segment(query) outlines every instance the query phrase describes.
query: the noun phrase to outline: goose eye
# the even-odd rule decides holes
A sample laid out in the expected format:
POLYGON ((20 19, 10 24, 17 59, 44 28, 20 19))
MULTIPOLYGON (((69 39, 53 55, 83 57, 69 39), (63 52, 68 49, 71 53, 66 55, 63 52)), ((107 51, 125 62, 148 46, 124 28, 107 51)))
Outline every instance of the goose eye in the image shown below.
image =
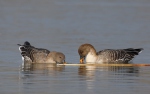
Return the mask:
POLYGON ((61 58, 60 56, 59 58, 61 58))

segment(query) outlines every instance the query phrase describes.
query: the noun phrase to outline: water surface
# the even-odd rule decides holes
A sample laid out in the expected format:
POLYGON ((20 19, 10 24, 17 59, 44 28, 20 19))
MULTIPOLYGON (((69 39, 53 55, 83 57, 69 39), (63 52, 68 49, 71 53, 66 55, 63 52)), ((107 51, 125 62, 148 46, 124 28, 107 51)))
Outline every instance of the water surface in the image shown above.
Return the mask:
POLYGON ((133 94, 149 94, 150 90, 150 67, 143 67, 135 68, 131 67, 121 68, 117 68, 95 67, 97 68, 88 67, 70 66, 45 68, 45 66, 40 67, 36 66, 30 69, 24 70, 21 69, 21 56, 18 50, 17 43, 23 44, 24 41, 29 41, 32 45, 36 47, 49 49, 51 51, 59 51, 63 52, 66 56, 66 61, 69 63, 79 63, 79 58, 77 50, 80 45, 84 43, 91 43, 95 47, 97 51, 104 49, 112 48, 117 49, 134 47, 135 48, 139 48, 143 47, 144 51, 138 56, 134 59, 133 63, 145 63, 150 64, 150 59, 149 61, 150 53, 150 10, 150 1, 148 0, 106 0, 92 0, 90 1, 84 0, 19 0, 0 0, 0 60, 0 93, 23 94, 68 94, 72 93, 73 94, 95 94, 102 93, 109 94, 107 93, 116 94, 124 94, 128 93, 133 94))

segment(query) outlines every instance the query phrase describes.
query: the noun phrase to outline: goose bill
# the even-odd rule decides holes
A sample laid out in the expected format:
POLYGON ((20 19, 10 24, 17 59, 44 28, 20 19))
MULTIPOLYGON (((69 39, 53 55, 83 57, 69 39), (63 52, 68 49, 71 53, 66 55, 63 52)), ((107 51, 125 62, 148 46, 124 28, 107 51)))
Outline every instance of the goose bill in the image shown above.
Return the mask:
POLYGON ((84 57, 80 57, 80 64, 83 64, 84 62, 84 57))

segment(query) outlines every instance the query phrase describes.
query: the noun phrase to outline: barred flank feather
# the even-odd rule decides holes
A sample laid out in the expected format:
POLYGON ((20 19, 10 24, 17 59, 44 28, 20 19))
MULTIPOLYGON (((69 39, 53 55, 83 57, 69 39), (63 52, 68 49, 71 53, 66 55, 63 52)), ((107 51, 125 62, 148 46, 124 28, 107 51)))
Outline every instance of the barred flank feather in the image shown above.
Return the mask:
POLYGON ((40 48, 36 48, 30 45, 30 43, 26 41, 24 44, 24 45, 17 44, 19 45, 19 49, 21 53, 21 54, 24 58, 24 60, 26 56, 27 57, 31 59, 32 61, 33 63, 34 61, 34 54, 37 53, 35 54, 40 53, 42 53, 46 55, 46 56, 51 52, 49 50, 40 48))
POLYGON ((103 50, 97 53, 97 56, 98 54, 100 59, 103 58, 107 58, 107 60, 112 62, 117 61, 128 62, 134 58, 134 56, 139 54, 143 49, 143 48, 136 49, 130 48, 126 49, 117 49, 119 50, 109 49, 103 50))
POLYGON ((79 47, 78 52, 80 56, 80 63, 83 63, 83 60, 87 60, 84 62, 89 63, 110 63, 108 62, 113 63, 129 63, 129 61, 130 61, 143 50, 143 48, 133 49, 135 48, 119 49, 108 49, 102 50, 98 52, 96 52, 95 47, 90 44, 83 44, 79 47))
POLYGON ((65 55, 63 53, 54 51, 50 52, 49 50, 41 48, 37 48, 33 46, 31 46, 29 42, 26 41, 23 45, 17 44, 19 45, 19 49, 21 53, 22 57, 23 63, 48 63, 52 64, 53 62, 53 64, 62 63, 60 64, 65 63, 65 55))

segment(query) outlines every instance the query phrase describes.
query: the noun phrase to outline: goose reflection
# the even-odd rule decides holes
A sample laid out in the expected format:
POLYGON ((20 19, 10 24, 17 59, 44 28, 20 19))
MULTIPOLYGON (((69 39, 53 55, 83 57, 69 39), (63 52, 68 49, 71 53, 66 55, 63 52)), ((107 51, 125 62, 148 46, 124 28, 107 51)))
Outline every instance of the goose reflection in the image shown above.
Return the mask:
POLYGON ((41 63, 43 64, 39 63, 24 63, 22 66, 22 71, 34 71, 41 70, 54 71, 63 71, 65 68, 65 66, 60 65, 62 66, 60 66, 56 64, 50 63, 52 64, 48 63, 41 63))
POLYGON ((130 83, 136 83, 138 82, 136 78, 137 77, 139 76, 139 67, 123 67, 113 66, 109 67, 107 66, 103 67, 93 66, 80 66, 78 69, 78 75, 80 75, 82 79, 84 78, 86 84, 85 84, 87 88, 87 89, 92 90, 93 90, 95 85, 99 85, 98 86, 100 85, 95 83, 95 82, 100 83, 107 87, 111 86, 113 84, 117 85, 120 84, 124 84, 122 85, 130 83))
POLYGON ((84 76, 85 76, 89 79, 91 79, 91 80, 95 78, 96 75, 98 75, 97 72, 102 72, 100 73, 107 75, 105 73, 109 74, 107 73, 109 73, 117 75, 138 75, 139 71, 139 67, 135 66, 129 66, 131 67, 127 66, 79 66, 78 70, 78 74, 84 76))

